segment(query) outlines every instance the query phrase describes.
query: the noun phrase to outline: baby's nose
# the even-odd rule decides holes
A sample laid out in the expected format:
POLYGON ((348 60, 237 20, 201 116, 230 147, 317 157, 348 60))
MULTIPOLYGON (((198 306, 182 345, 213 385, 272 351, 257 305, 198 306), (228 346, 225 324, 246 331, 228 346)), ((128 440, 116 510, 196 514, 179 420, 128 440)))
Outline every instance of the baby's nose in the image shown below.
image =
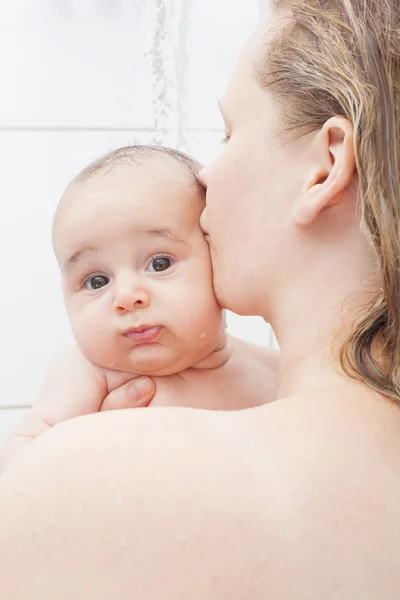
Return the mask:
POLYGON ((118 314, 140 308, 147 308, 150 304, 150 295, 147 289, 142 283, 130 282, 125 281, 123 284, 118 285, 114 302, 114 311, 118 314))

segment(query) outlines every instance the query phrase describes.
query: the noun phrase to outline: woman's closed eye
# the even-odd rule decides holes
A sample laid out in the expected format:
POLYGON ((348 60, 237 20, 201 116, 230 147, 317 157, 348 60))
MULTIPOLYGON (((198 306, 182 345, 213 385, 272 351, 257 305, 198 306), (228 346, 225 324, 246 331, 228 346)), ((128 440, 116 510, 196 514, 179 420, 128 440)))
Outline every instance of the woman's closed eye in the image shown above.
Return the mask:
POLYGON ((95 291, 100 289, 104 287, 108 284, 110 280, 107 276, 103 275, 93 275, 85 279, 82 286, 85 289, 91 291, 95 291))

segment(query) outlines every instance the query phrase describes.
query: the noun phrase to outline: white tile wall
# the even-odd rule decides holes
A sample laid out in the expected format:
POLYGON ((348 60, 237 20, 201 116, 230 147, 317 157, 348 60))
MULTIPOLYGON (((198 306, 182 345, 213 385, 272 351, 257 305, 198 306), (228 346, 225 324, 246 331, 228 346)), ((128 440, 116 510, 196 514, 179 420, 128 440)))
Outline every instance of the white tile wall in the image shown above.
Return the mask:
POLYGON ((12 408, 14 409, 0 409, 0 448, 12 430, 14 431, 22 421, 28 410, 24 409, 12 408))
POLYGON ((236 61, 239 51, 253 30, 257 28, 260 20, 260 1, 241 1, 231 2, 211 0, 194 0, 191 15, 191 41, 188 65, 187 86, 188 126, 198 128, 221 128, 221 121, 217 106, 217 100, 222 94, 229 79, 232 68, 236 61))
POLYGON ((7 4, 8 13, 0 17, 0 69, 2 80, 2 93, 0 99, 0 124, 4 127, 34 128, 53 127, 141 127, 152 126, 154 118, 154 105, 152 101, 152 75, 146 31, 142 26, 142 12, 138 2, 72 2, 68 0, 21 0, 17 3, 5 0, 2 5, 7 4))
MULTIPOLYGON (((0 97, 0 207, 0 271, 1 275, 0 312, 1 407, 28 406, 36 397, 48 365, 54 356, 72 342, 62 303, 56 265, 52 255, 50 232, 52 214, 66 183, 88 162, 115 147, 135 143, 163 143, 180 147, 206 162, 216 153, 222 125, 215 107, 243 42, 260 21, 264 0, 40 0, 9 0, 2 3, 0 25, 0 75, 2 86, 0 97)), ((259 318, 242 319, 230 314, 229 327, 233 333, 251 341, 271 343, 271 331, 259 318)), ((0 408, 0 441, 21 417, 22 411, 0 408)))

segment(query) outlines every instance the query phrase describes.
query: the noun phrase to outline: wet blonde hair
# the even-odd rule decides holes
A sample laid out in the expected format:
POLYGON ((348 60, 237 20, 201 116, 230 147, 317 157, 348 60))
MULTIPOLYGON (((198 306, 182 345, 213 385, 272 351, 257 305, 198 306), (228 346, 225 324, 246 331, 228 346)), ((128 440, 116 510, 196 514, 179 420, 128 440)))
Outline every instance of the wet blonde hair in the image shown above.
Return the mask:
POLYGON ((400 109, 400 0, 274 0, 278 14, 282 8, 282 22, 257 68, 257 80, 262 86, 269 87, 282 105, 286 129, 297 135, 321 128, 328 119, 336 115, 344 116, 352 122, 354 129, 354 146, 358 176, 358 199, 364 228, 376 254, 381 274, 381 287, 370 306, 363 311, 341 349, 341 364, 346 374, 365 383, 378 392, 400 401, 400 109), (374 350, 378 343, 381 352, 378 359, 374 350))

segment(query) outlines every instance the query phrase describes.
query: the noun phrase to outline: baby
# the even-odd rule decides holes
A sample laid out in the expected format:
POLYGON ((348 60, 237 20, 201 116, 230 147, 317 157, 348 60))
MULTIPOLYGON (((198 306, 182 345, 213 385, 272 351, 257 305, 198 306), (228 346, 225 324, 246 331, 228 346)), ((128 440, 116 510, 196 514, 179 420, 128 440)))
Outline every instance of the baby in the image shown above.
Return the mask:
POLYGON ((205 203, 205 192, 196 178, 200 165, 185 154, 166 148, 147 146, 134 146, 116 150, 84 169, 69 185, 57 209, 53 226, 53 245, 60 268, 66 308, 78 348, 57 362, 46 379, 41 395, 22 425, 5 444, 1 460, 3 468, 20 449, 51 426, 74 417, 99 411, 107 395, 113 390, 136 377, 145 374, 155 378, 157 391, 151 405, 230 410, 254 407, 275 399, 277 386, 277 358, 274 350, 247 344, 226 335, 224 314, 214 297, 209 249, 199 225, 199 219, 205 203))

